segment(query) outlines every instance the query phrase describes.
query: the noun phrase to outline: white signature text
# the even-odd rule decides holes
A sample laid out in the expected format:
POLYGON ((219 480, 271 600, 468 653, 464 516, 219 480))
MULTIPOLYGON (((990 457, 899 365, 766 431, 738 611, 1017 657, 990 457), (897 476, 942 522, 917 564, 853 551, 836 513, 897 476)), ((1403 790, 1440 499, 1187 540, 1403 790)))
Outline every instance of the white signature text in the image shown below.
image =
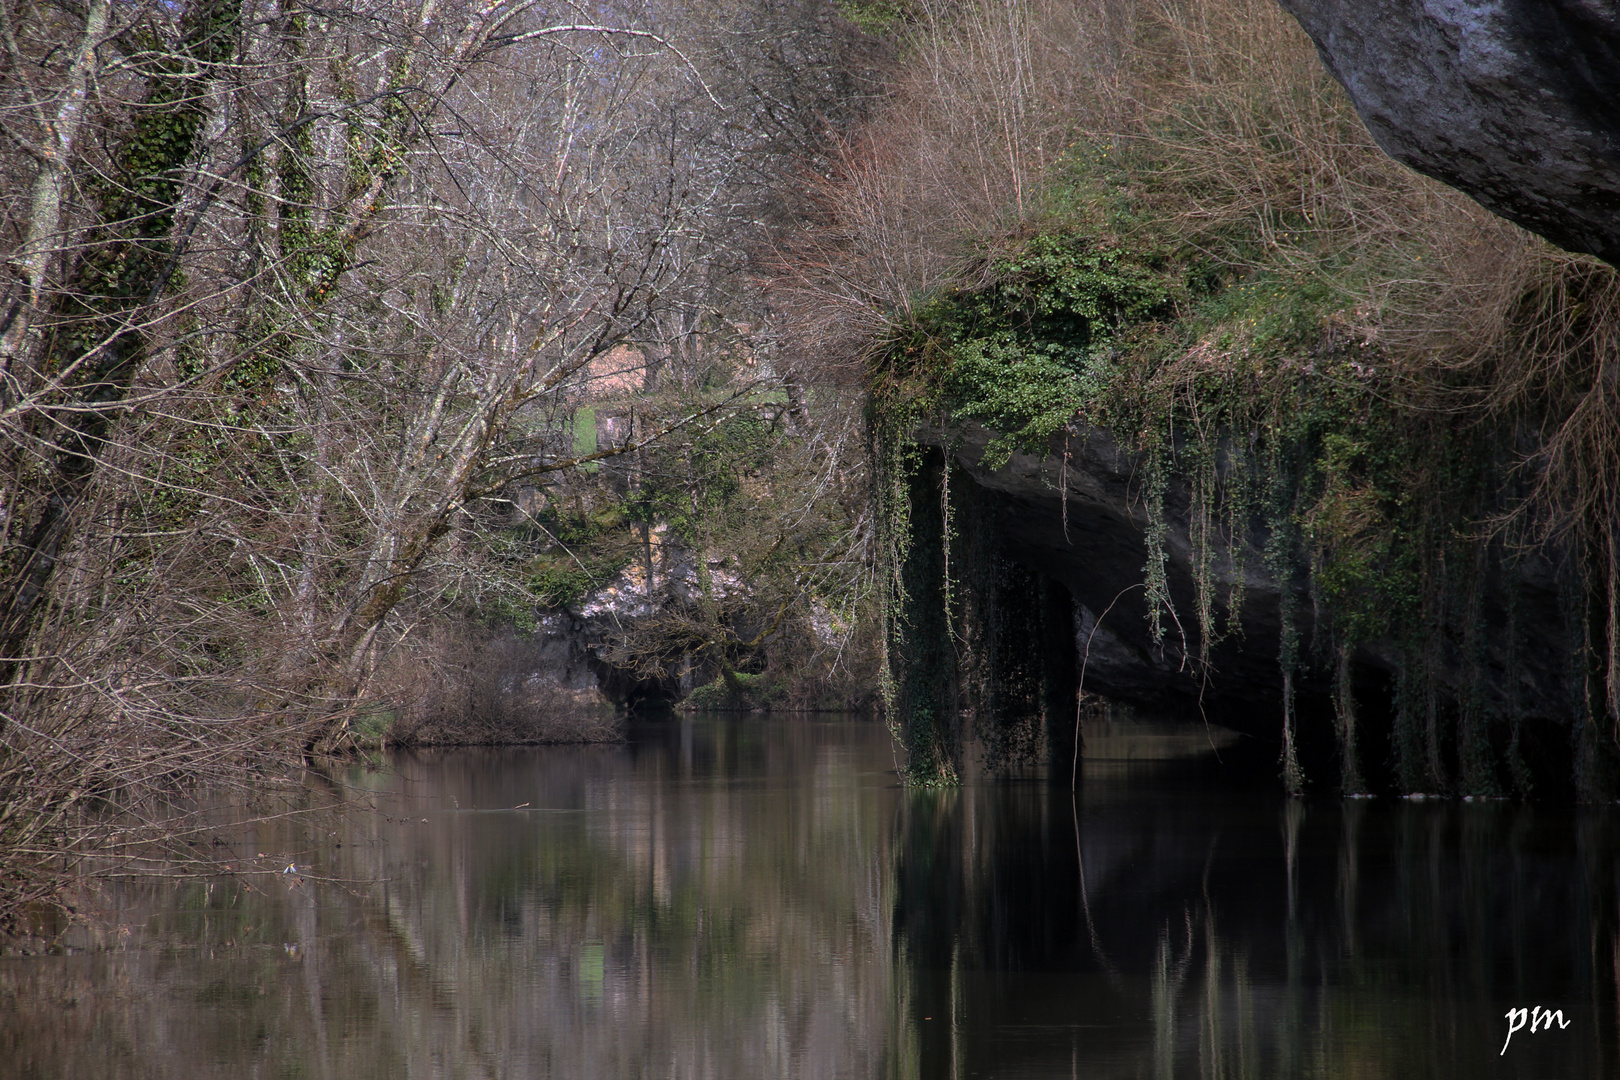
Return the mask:
POLYGON ((1569 1028, 1571 1022, 1565 1019, 1562 1010, 1548 1010, 1538 1006, 1530 1008, 1510 1008, 1505 1015, 1508 1022, 1507 1038, 1499 1056, 1505 1055, 1508 1046, 1514 1034, 1528 1025, 1531 1034, 1552 1029, 1555 1020, 1560 1030, 1569 1028))

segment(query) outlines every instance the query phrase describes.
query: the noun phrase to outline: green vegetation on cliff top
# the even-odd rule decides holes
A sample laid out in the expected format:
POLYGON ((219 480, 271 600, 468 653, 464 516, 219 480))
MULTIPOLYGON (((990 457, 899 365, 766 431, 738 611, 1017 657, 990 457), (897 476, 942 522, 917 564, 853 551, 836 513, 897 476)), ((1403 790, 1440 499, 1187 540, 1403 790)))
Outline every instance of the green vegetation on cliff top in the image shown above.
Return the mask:
MULTIPOLYGON (((1484 693, 1484 681, 1512 683, 1516 674, 1485 670, 1484 595, 1489 581, 1514 581, 1520 559, 1540 551, 1565 566, 1573 591, 1591 598, 1576 616, 1587 655, 1566 717, 1583 794, 1601 790, 1602 726, 1616 721, 1614 485, 1604 480, 1620 442, 1602 376, 1614 363, 1618 286, 1610 268, 1565 255, 1381 156, 1300 33, 1274 11, 1236 0, 1182 23, 1170 14, 1107 31, 1071 23, 1060 9, 1036 5, 1028 24, 1000 28, 1018 38, 1034 73, 1016 88, 1029 108, 1000 148, 1008 160, 1024 155, 1024 171, 996 178, 987 152, 958 177, 953 190, 1003 190, 995 212, 959 216, 951 265, 914 277, 905 302, 890 301, 889 330, 871 345, 868 373, 880 442, 903 473, 915 426, 979 422, 994 431, 983 465, 1002 466, 1015 453, 1061 453, 1059 435, 1094 426, 1140 455, 1150 554, 1143 575, 1154 608, 1155 637, 1163 632, 1164 497, 1172 481, 1190 491, 1201 662, 1216 628, 1211 567, 1221 552, 1242 562, 1250 521, 1260 520, 1270 537, 1261 556, 1275 574, 1306 566, 1316 639, 1303 642, 1287 609, 1280 662, 1285 677, 1301 664, 1336 667, 1343 682, 1356 649, 1374 643, 1401 656, 1392 738, 1396 782, 1404 789, 1490 795, 1527 784, 1512 691, 1484 693), (1059 64, 1060 48, 1109 33, 1128 69, 1091 72, 1097 78, 1078 93, 1059 64)), ((926 28, 936 48, 918 62, 940 69, 895 107, 924 130, 969 107, 973 87, 996 95, 995 49, 971 19, 926 28), (925 58, 962 49, 959 65, 925 58)), ((862 192, 917 188, 922 209, 889 207, 891 215, 943 216, 907 150, 940 171, 938 145, 919 135, 866 167, 889 170, 888 189, 863 178, 862 192)), ((1340 688, 1341 786, 1359 791, 1352 695, 1340 688)), ((885 489, 901 561, 907 556, 903 482, 885 489)), ((904 623, 913 598, 897 585, 894 617, 904 623)), ((1296 762, 1284 762, 1289 787, 1303 782, 1296 762)), ((892 245, 899 228, 859 242, 892 245)))

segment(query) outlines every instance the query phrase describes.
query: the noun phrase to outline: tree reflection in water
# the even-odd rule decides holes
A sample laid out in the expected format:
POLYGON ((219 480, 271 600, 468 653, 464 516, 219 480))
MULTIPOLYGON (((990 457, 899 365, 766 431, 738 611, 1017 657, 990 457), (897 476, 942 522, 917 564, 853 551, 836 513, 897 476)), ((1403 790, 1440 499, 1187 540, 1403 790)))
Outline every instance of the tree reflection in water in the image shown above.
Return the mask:
POLYGON ((1609 813, 1478 804, 1282 800, 1185 741, 1145 727, 1094 740, 1079 793, 1038 780, 985 780, 942 791, 901 790, 881 725, 698 719, 644 728, 622 747, 463 751, 397 758, 393 772, 350 777, 378 791, 379 813, 353 812, 320 833, 263 828, 238 853, 299 861, 300 873, 251 880, 121 885, 104 922, 72 932, 67 954, 0 958, 0 1076, 633 1077, 1429 1077, 1598 1076, 1616 1073, 1616 897, 1609 813), (1564 1010, 1569 1029, 1518 1035, 1504 1057, 1507 1009, 1537 1005, 1564 1010))

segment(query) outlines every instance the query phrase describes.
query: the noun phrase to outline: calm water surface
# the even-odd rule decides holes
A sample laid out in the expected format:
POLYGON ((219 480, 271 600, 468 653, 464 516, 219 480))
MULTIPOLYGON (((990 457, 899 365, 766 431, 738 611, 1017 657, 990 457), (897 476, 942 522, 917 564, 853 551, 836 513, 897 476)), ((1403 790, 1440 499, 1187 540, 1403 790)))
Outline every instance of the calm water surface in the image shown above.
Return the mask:
POLYGON ((294 872, 235 881, 128 884, 113 894, 115 910, 59 955, 0 957, 0 1077, 96 1077, 1017 1078, 1055 1077, 1592 1078, 1616 1075, 1617 897, 1613 814, 1481 804, 1286 800, 1264 789, 1231 751, 1217 764, 1204 741, 1129 726, 1095 732, 1077 793, 1035 777, 918 793, 897 787, 888 733, 878 724, 696 719, 634 729, 626 746, 465 751, 395 756, 390 769, 349 778, 377 792, 380 813, 353 812, 303 834, 267 828, 232 852, 246 866, 295 865, 294 872), (1560 1009, 1567 1027, 1516 1033, 1502 1055, 1511 1007, 1560 1009))

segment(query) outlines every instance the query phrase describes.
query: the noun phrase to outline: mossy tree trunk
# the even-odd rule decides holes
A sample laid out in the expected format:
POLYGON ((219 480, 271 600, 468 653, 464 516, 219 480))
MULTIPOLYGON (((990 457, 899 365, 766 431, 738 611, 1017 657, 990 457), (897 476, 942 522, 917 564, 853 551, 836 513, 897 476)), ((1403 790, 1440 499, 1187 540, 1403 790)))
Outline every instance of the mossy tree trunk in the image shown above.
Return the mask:
POLYGON ((1341 790, 1346 796, 1367 794, 1368 789, 1362 771, 1358 746, 1357 711, 1353 679, 1352 648, 1348 645, 1341 645, 1338 650, 1335 678, 1335 707, 1341 770, 1341 790))
MULTIPOLYGON (((147 319, 177 271, 175 224, 187 178, 213 109, 201 91, 235 57, 242 0, 204 0, 184 10, 177 43, 135 56, 137 70, 145 69, 146 99, 130 111, 109 174, 90 185, 99 192, 97 217, 65 269, 66 285, 47 297, 35 280, 26 299, 29 325, 44 331, 7 359, 8 405, 21 412, 21 435, 10 444, 7 545, 0 568, 0 658, 0 682, 8 681, 25 646, 31 619, 71 533, 75 509, 93 475, 109 430, 146 357, 147 319)), ((70 76, 68 121, 82 121, 86 57, 81 51, 70 76)), ((63 173, 76 162, 53 159, 37 180, 50 201, 60 204, 63 173)), ((86 14, 86 45, 97 27, 106 24, 106 8, 93 3, 86 14)), ((59 204, 47 216, 61 223, 59 204)))

